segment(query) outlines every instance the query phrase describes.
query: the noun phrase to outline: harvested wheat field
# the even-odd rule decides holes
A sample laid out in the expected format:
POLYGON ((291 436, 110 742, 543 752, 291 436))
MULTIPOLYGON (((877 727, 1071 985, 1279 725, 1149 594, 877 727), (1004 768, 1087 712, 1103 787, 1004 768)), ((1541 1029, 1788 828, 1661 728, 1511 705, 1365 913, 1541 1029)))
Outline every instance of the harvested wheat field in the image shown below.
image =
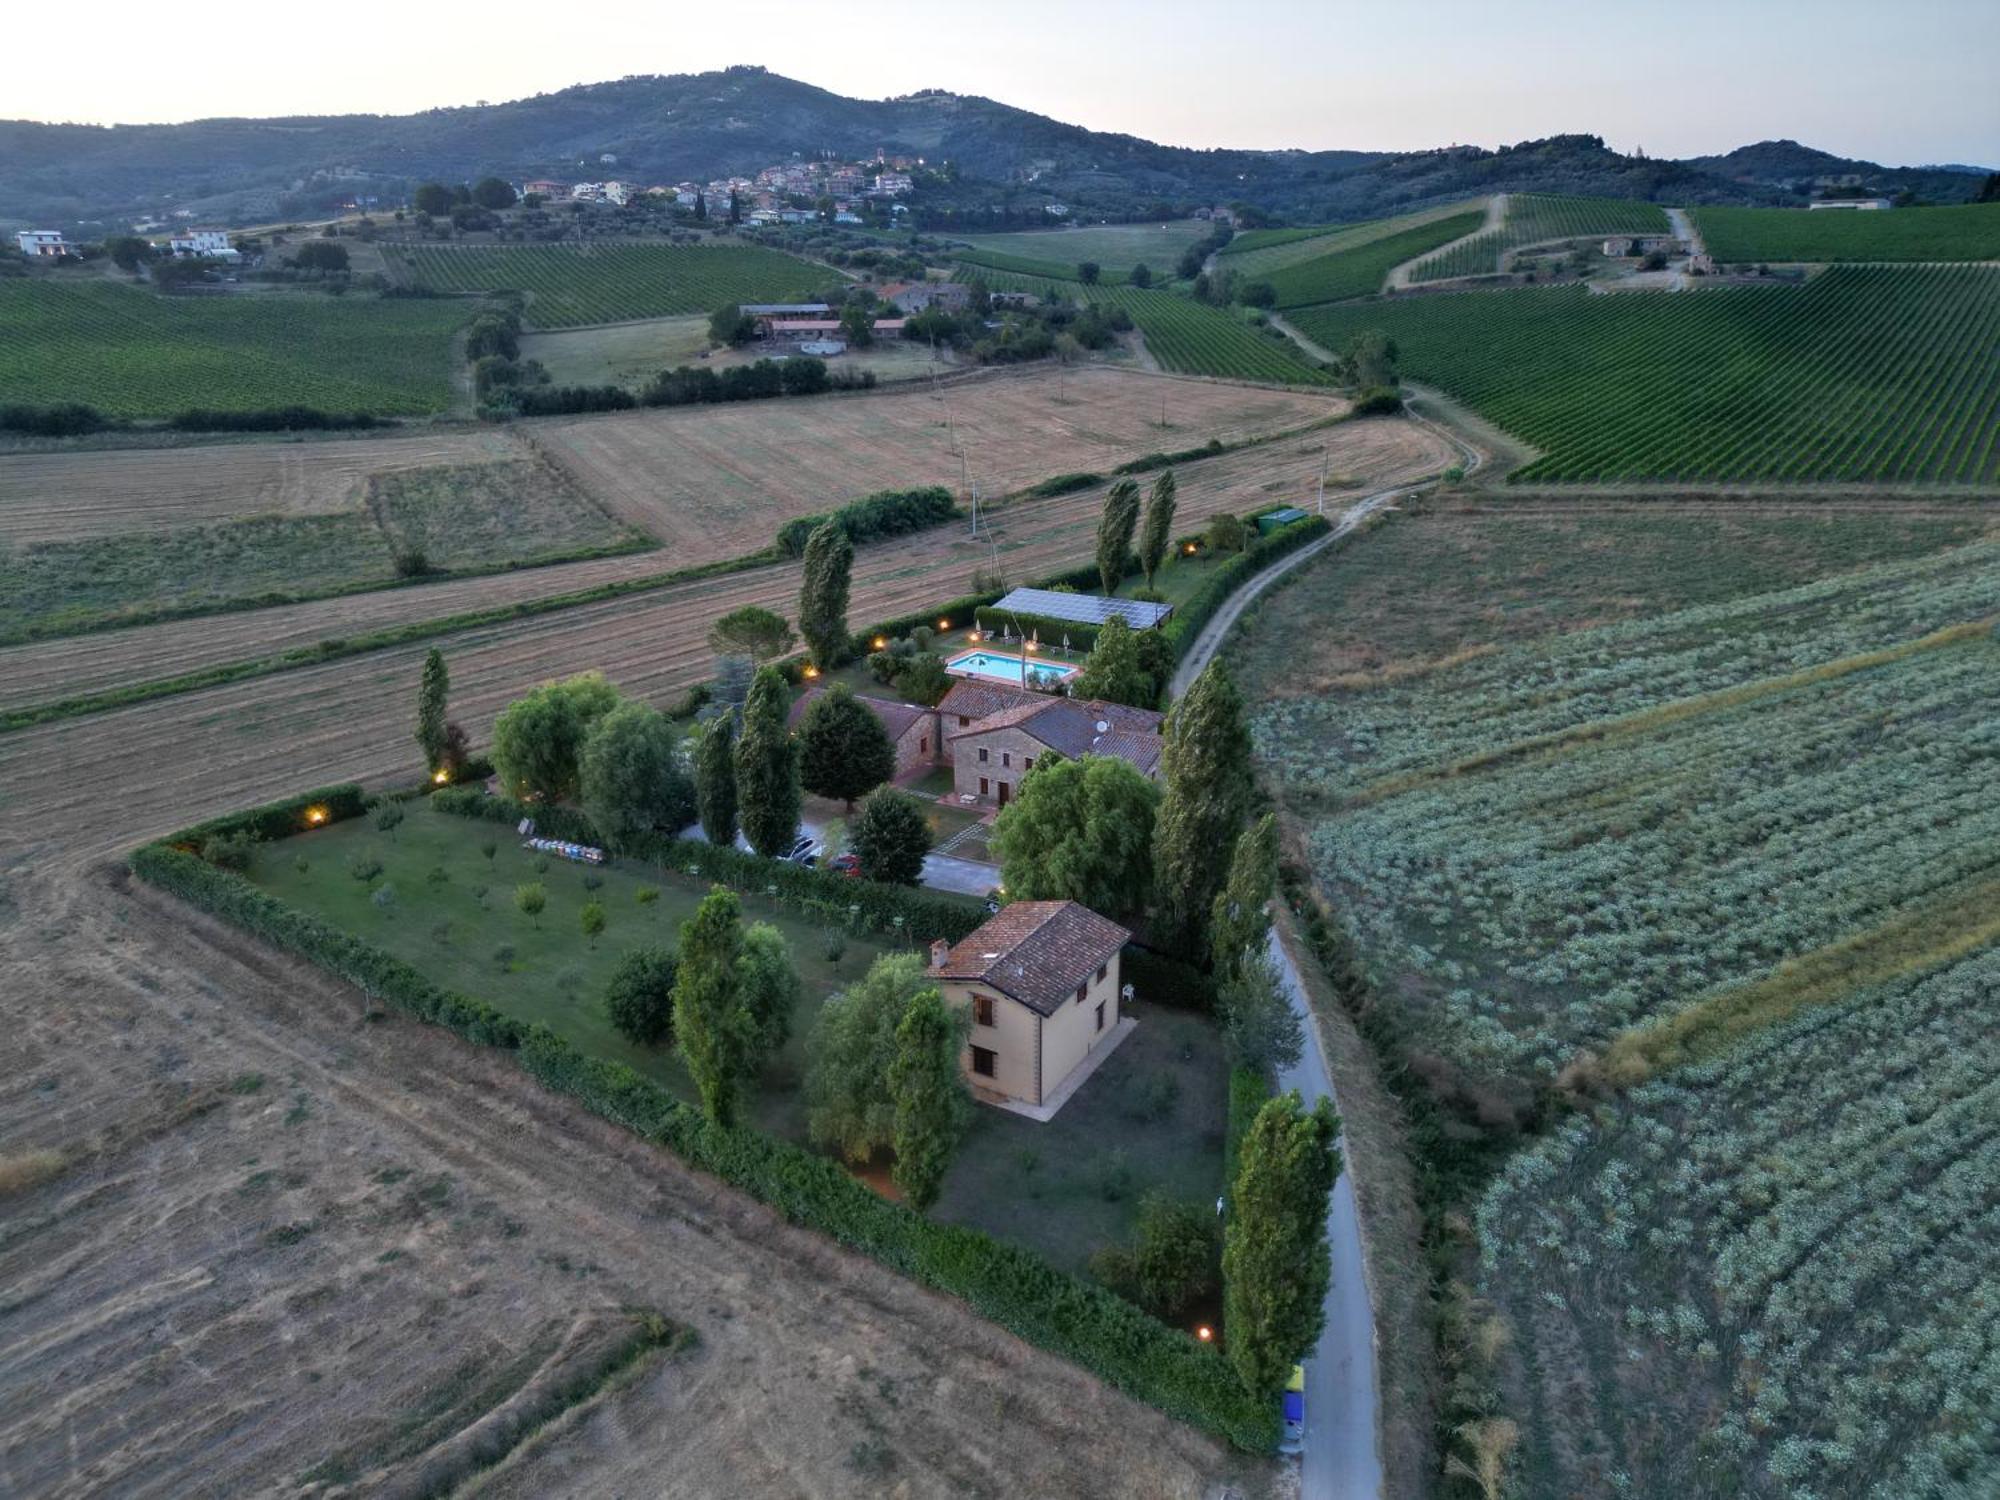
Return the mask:
POLYGON ((612 513, 675 548, 709 548, 718 536, 735 540, 718 555, 740 554, 766 544, 781 522, 876 490, 934 484, 961 486, 960 444, 970 485, 989 498, 1064 472, 1104 471, 1149 451, 1187 448, 1215 438, 1230 442, 1299 426, 1345 409, 1334 397, 1091 367, 1065 375, 1055 371, 1004 372, 942 387, 800 401, 659 410, 529 424, 531 436, 612 513))
MULTIPOLYGON (((20 708, 273 654, 387 626, 502 606, 651 574, 682 564, 678 552, 579 563, 0 649, 0 708, 20 708)), ((744 602, 756 602, 793 616, 798 584, 797 564, 780 564, 458 633, 441 642, 453 660, 457 715, 473 728, 470 705, 483 679, 497 696, 478 710, 487 715, 519 689, 574 662, 605 666, 631 692, 665 695, 684 689, 707 673, 706 621, 744 602)), ((1034 578, 1088 560, 1103 496, 1102 487, 1051 499, 1022 499, 994 512, 994 545, 970 543, 963 528, 947 527, 859 550, 851 618, 859 625, 967 592, 973 571, 996 560, 1012 580, 1034 578)), ((1216 511, 1244 512, 1282 501, 1310 502, 1327 451, 1329 503, 1406 480, 1451 462, 1448 448, 1429 431, 1404 420, 1369 419, 1180 466, 1179 526, 1188 530, 1216 511)), ((332 707, 353 702, 380 666, 393 685, 425 646, 411 645, 282 675, 347 685, 332 707)), ((262 680, 238 685, 247 703, 268 702, 282 690, 262 680)), ((0 767, 5 765, 8 737, 0 737, 0 767)))
POLYGON ((468 430, 437 434, 291 442, 246 442, 194 447, 0 455, 0 540, 18 545, 123 534, 247 516, 331 514, 361 506, 368 476, 446 465, 463 465, 524 457, 521 446, 505 429, 468 430))

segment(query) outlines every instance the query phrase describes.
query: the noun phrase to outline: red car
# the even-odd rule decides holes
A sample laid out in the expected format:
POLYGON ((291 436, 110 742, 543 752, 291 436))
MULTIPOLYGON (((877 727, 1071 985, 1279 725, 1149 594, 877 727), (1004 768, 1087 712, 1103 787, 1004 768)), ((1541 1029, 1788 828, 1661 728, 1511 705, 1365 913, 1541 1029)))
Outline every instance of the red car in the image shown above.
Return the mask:
POLYGON ((832 871, 851 878, 861 878, 860 860, 856 854, 849 852, 835 856, 826 867, 832 871))

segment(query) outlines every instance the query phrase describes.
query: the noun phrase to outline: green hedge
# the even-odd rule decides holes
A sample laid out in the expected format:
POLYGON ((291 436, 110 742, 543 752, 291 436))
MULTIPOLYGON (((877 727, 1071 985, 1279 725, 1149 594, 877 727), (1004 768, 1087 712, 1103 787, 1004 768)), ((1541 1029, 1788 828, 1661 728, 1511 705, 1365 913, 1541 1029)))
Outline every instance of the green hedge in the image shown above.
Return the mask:
POLYGON ((1174 614, 1161 628, 1177 658, 1186 655, 1199 633, 1230 595, 1272 562, 1329 532, 1332 524, 1323 516, 1312 516, 1249 541, 1244 550, 1217 567, 1196 593, 1176 608, 1174 614))
POLYGON ((1060 474, 1046 479, 1030 487, 1026 494, 1038 498, 1051 498, 1089 488, 1104 482, 1104 476, 1096 472, 1083 471, 1060 474))
POLYGON ((211 837, 245 833, 259 841, 279 839, 361 815, 370 800, 357 784, 343 783, 319 788, 276 802, 225 815, 191 826, 176 833, 163 842, 191 847, 199 845, 211 837), (325 816, 316 820, 308 815, 315 809, 324 810, 325 816))
MULTIPOLYGON (((542 1025, 513 1021, 485 1003, 445 990, 376 947, 288 906, 245 880, 164 843, 137 850, 130 865, 140 878, 280 948, 312 960, 365 992, 473 1041, 509 1050, 532 1077, 777 1209, 790 1222, 817 1230, 920 1282, 962 1299, 983 1316, 1174 1416, 1251 1451, 1269 1451, 1276 1439, 1276 1414, 1270 1403, 1246 1391, 1218 1351, 1160 1323, 1102 1288, 1061 1273, 1035 1256, 977 1231, 936 1223, 877 1195, 827 1158, 748 1130, 719 1127, 625 1065, 590 1058, 542 1025)), ((280 806, 297 816, 308 802, 296 799, 280 806)))
MULTIPOLYGON (((735 848, 661 835, 641 835, 615 847, 619 854, 684 871, 699 869, 701 876, 750 893, 775 888, 777 901, 793 907, 830 907, 844 917, 854 906, 857 929, 880 934, 900 933, 914 945, 940 936, 955 943, 985 920, 984 904, 975 898, 851 878, 818 868, 767 858, 735 848)), ((532 816, 541 835, 599 847, 610 847, 582 813, 565 807, 529 806, 511 799, 486 795, 481 788, 460 786, 436 792, 431 801, 440 811, 512 825, 532 816)))
POLYGON ((1134 943, 1127 943, 1122 951, 1121 971, 1126 982, 1131 983, 1138 998, 1183 1009, 1205 1012, 1214 1010, 1215 994, 1213 980, 1194 966, 1134 943))
POLYGON ((1242 1139, 1257 1114, 1274 1093, 1270 1080, 1257 1072, 1241 1066, 1233 1066, 1229 1072, 1224 1159, 1224 1195, 1233 1195, 1242 1139))
POLYGON ((802 556, 811 533, 828 520, 839 522, 853 542, 905 534, 941 524, 961 515, 949 490, 939 485, 872 493, 845 504, 830 512, 794 518, 780 527, 776 539, 779 550, 790 557, 802 556))

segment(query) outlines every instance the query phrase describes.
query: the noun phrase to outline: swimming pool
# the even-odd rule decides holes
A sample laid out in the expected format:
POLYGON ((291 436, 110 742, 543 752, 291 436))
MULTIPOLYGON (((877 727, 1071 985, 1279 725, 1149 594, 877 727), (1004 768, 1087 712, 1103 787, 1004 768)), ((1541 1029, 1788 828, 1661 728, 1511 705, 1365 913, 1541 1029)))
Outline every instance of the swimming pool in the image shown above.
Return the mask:
MULTIPOLYGON (((1018 654, 981 650, 965 652, 947 662, 947 672, 952 675, 979 678, 1018 685, 1022 682, 1023 670, 1022 659, 1018 654)), ((1072 665, 1029 660, 1026 665, 1027 682, 1031 685, 1047 687, 1057 685, 1076 675, 1080 669, 1072 665)))

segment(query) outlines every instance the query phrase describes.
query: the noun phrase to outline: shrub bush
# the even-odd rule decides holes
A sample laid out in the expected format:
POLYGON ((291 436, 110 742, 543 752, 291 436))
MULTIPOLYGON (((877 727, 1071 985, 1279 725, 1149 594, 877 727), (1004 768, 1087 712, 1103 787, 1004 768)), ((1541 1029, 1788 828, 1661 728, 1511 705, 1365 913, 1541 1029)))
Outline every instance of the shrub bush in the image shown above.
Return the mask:
POLYGON ((877 492, 844 504, 833 512, 798 517, 785 523, 777 532, 777 547, 789 557, 803 556, 807 539, 819 526, 830 520, 837 522, 854 542, 918 531, 953 519, 960 514, 949 490, 939 485, 877 492))
POLYGON ((1088 488, 1104 482, 1104 476, 1094 472, 1071 472, 1050 477, 1032 486, 1027 492, 1030 496, 1038 498, 1051 498, 1088 488))

